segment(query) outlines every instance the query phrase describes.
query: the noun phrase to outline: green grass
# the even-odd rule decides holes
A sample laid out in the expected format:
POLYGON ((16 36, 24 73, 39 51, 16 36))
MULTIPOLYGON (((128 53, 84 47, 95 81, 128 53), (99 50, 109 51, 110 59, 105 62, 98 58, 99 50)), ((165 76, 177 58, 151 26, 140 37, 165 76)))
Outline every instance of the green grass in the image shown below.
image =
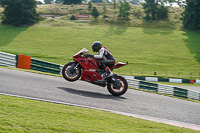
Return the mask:
POLYGON ((4 133, 5 132, 16 132, 20 133, 25 132, 46 132, 50 133, 61 132, 72 132, 91 133, 95 132, 114 133, 130 133, 132 132, 137 133, 141 132, 150 133, 154 132, 155 133, 192 133, 199 132, 193 130, 177 127, 159 123, 138 119, 136 118, 119 115, 103 111, 95 110, 80 108, 70 106, 55 104, 24 99, 5 96, 0 95, 0 132, 4 133))
MULTIPOLYGON (((106 8, 107 8, 105 12, 103 9, 103 7, 102 3, 97 3, 99 4, 93 4, 93 6, 97 7, 98 11, 100 12, 100 16, 98 18, 98 23, 104 24, 115 25, 123 25, 137 27, 145 27, 164 28, 180 29, 182 28, 182 24, 180 18, 181 18, 181 14, 183 11, 183 9, 181 8, 173 7, 169 7, 169 15, 168 19, 163 20, 158 22, 157 21, 151 22, 144 22, 142 18, 145 16, 144 11, 141 5, 131 5, 130 16, 129 15, 130 21, 126 22, 123 22, 117 18, 119 10, 116 7, 115 11, 115 16, 114 18, 113 11, 114 13, 113 4, 105 4, 106 8), (105 14, 109 17, 105 19, 104 20, 103 16, 105 14), (140 13, 140 15, 138 15, 138 10, 140 13)), ((69 19, 72 14, 81 14, 90 15, 90 11, 88 11, 88 6, 87 4, 73 5, 74 6, 68 5, 56 4, 52 4, 50 5, 38 5, 37 11, 41 14, 48 14, 61 15, 62 18, 69 19)), ((92 20, 92 18, 88 19, 91 20, 92 20)))
POLYGON ((127 60, 130 64, 116 71, 117 73, 131 75, 153 75, 153 71, 156 70, 159 75, 166 76, 187 77, 199 78, 200 70, 200 44, 199 46, 200 38, 200 32, 186 31, 174 30, 170 29, 152 28, 123 27, 117 26, 94 25, 65 20, 46 19, 31 27, 13 27, 0 25, 0 51, 3 51, 15 54, 23 54, 32 56, 32 57, 48 61, 60 64, 64 64, 70 61, 75 53, 84 47, 90 50, 92 54, 91 46, 92 42, 98 40, 103 42, 103 45, 107 46, 115 57, 117 61, 126 62, 127 60))
MULTIPOLYGON (((13 27, 0 25, 0 51, 10 52, 8 53, 30 55, 35 58, 44 60, 60 64, 64 64, 71 60, 72 55, 84 47, 88 48, 91 52, 91 45, 93 41, 98 40, 102 41, 111 51, 118 61, 129 61, 130 64, 116 72, 123 74, 143 75, 142 74, 152 75, 155 67, 159 75, 170 76, 178 75, 185 77, 191 73, 198 78, 200 70, 200 56, 198 56, 200 47, 199 42, 199 32, 173 30, 180 29, 180 21, 176 19, 175 20, 155 22, 146 22, 142 23, 141 19, 137 19, 132 16, 133 21, 124 25, 144 27, 155 27, 153 28, 140 28, 116 26, 109 26, 111 23, 107 25, 93 25, 90 23, 98 23, 102 24, 101 20, 93 21, 88 20, 89 24, 85 24, 83 20, 73 21, 66 20, 73 12, 83 12, 88 13, 85 9, 87 6, 82 5, 71 7, 56 5, 49 5, 45 5, 45 9, 38 8, 39 13, 50 13, 63 15, 61 20, 46 19, 31 27, 13 27), (169 29, 163 29, 158 27, 171 28, 169 29)), ((131 132, 164 133, 171 132, 175 133, 184 132, 191 133, 196 131, 143 120, 114 114, 102 111, 79 108, 48 103, 4 96, 0 96, 0 132, 88 132, 131 132)), ((112 10, 108 8, 108 16, 112 16, 112 10)), ((172 12, 169 19, 174 18, 174 14, 172 12)), ((0 14, 3 10, 0 7, 0 14)), ((97 8, 101 9, 101 5, 97 8)), ((114 25, 118 23, 117 21, 114 25)))
MULTIPOLYGON (((103 10, 102 9, 102 4, 94 4, 98 9, 101 15, 97 20, 91 18, 86 20, 81 19, 74 21, 70 21, 68 20, 71 14, 90 14, 87 8, 87 4, 75 5, 74 6, 57 4, 51 4, 49 5, 38 5, 37 11, 41 14, 57 14, 61 15, 61 20, 47 19, 31 27, 23 27, 17 28, 5 26, 0 26, 0 50, 18 54, 29 54, 33 57, 61 64, 64 64, 70 60, 72 55, 82 48, 85 47, 91 50, 91 45, 93 41, 98 40, 102 41, 111 51, 118 61, 129 61, 129 65, 114 72, 129 75, 145 75, 152 76, 154 71, 156 70, 159 76, 200 79, 200 55, 199 57, 200 45, 198 45, 199 40, 199 32, 175 30, 176 29, 181 29, 180 15, 184 9, 169 7, 169 19, 161 21, 152 21, 146 22, 142 20, 143 14, 138 19, 135 15, 135 11, 138 9, 143 11, 142 6, 138 5, 132 5, 131 13, 129 22, 121 23, 117 18, 113 19, 113 8, 112 4, 106 4, 107 10, 105 13, 110 17, 107 19, 102 19, 103 10), (100 25, 92 25, 94 24, 102 24, 100 25), (115 26, 117 25, 124 25, 122 26, 115 26)), ((0 8, 0 14, 4 9, 0 8)), ((116 8, 116 13, 119 11, 116 8)))

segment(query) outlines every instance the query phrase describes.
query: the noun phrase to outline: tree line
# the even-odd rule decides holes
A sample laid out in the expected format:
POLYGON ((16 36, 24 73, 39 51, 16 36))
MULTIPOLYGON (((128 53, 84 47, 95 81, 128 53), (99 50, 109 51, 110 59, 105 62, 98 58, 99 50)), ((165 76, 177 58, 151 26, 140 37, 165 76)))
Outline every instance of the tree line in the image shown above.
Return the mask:
MULTIPOLYGON (((36 11, 36 0, 0 0, 0 4, 4 9, 1 23, 4 24, 8 24, 16 26, 27 25, 31 25, 39 21, 39 15, 36 11)), ((200 30, 200 0, 186 0, 186 2, 183 8, 184 8, 184 12, 182 14, 182 18, 183 26, 185 29, 196 30, 200 30)), ((168 9, 169 8, 164 5, 165 2, 172 2, 176 1, 180 3, 181 0, 143 0, 145 1, 142 5, 144 10, 145 16, 143 19, 147 20, 157 20, 166 19, 168 16, 168 9)), ((129 20, 130 10, 131 8, 130 3, 125 0, 114 0, 110 1, 106 0, 90 0, 88 4, 88 9, 91 10, 91 15, 95 18, 99 17, 99 13, 96 7, 92 7, 92 3, 105 2, 112 2, 114 11, 114 16, 115 14, 116 4, 118 4, 119 11, 117 17, 122 20, 129 20)), ((83 2, 81 1, 88 1, 86 0, 54 0, 56 2, 61 2, 64 4, 79 4, 83 2)), ((51 3, 53 0, 44 0, 46 4, 47 2, 51 3)), ((137 3, 140 0, 131 0, 133 3, 133 1, 137 3)), ((106 8, 104 4, 104 12, 106 12, 106 8)))

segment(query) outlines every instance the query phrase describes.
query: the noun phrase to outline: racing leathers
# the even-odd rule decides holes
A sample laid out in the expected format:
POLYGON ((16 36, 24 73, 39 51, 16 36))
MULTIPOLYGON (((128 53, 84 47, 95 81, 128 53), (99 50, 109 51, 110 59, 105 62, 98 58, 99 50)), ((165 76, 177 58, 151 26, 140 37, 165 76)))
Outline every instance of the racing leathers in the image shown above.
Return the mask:
POLYGON ((100 67, 100 68, 105 70, 108 74, 107 76, 109 77, 114 75, 113 74, 109 67, 111 67, 115 65, 115 59, 114 57, 110 52, 107 47, 103 47, 99 50, 98 55, 94 55, 94 58, 98 59, 100 67))

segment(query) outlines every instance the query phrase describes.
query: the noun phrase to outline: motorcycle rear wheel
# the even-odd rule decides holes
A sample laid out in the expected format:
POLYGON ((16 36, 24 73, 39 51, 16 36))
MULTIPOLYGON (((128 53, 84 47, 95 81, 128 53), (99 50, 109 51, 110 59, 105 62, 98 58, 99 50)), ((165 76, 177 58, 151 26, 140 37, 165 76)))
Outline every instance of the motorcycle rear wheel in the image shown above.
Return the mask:
POLYGON ((76 63, 74 62, 70 62, 66 64, 65 64, 62 70, 62 74, 65 79, 72 82, 78 80, 80 77, 82 72, 80 67, 79 66, 73 71, 75 72, 70 72, 70 68, 72 67, 73 63, 76 63))
POLYGON ((112 83, 108 83, 107 86, 108 91, 113 95, 118 96, 123 95, 125 92, 126 94, 126 92, 128 88, 128 84, 126 80, 126 79, 121 76, 115 76, 114 78, 122 83, 122 84, 121 88, 117 89, 115 89, 113 84, 112 83))

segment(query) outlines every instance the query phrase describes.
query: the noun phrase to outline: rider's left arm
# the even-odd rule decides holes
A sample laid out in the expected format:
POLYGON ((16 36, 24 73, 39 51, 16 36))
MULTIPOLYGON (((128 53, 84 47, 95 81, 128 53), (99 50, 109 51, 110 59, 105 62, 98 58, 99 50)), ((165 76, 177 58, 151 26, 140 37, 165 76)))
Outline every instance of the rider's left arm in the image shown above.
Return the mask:
POLYGON ((99 54, 100 55, 94 55, 94 58, 99 59, 103 59, 104 49, 105 48, 100 49, 99 54))

